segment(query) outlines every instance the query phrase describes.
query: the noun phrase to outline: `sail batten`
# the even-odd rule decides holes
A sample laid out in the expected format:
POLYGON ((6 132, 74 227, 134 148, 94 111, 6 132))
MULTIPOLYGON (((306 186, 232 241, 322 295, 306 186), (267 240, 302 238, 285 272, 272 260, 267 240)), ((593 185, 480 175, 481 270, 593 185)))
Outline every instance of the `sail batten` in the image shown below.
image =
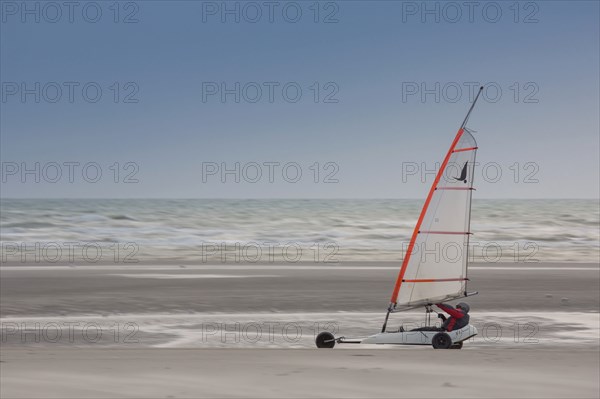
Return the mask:
POLYGON ((454 234, 458 235, 473 234, 470 232, 461 232, 443 231, 419 231, 419 234, 450 234, 450 235, 454 234))
POLYGON ((421 279, 405 280, 401 281, 404 282, 409 282, 413 283, 428 282, 437 282, 456 281, 468 281, 468 278, 450 278, 446 279, 421 279))
POLYGON ((478 147, 468 147, 466 148, 461 148, 453 150, 454 153, 458 152, 469 151, 473 151, 478 149, 478 147))
POLYGON ((436 190, 475 190, 475 188, 471 187, 436 187, 436 190))

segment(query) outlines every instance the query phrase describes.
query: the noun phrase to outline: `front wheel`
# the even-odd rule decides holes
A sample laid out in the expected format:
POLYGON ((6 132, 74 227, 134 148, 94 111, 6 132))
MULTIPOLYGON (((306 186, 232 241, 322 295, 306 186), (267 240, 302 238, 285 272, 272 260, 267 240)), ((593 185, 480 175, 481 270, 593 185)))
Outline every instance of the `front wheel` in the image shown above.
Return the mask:
POLYGON ((446 349, 450 348, 452 344, 452 340, 448 334, 444 332, 440 332, 435 335, 432 339, 432 345, 434 349, 446 349))
POLYGON ((335 345, 335 339, 334 335, 329 332, 322 332, 317 335, 317 336, 315 341, 318 348, 333 348, 335 345))

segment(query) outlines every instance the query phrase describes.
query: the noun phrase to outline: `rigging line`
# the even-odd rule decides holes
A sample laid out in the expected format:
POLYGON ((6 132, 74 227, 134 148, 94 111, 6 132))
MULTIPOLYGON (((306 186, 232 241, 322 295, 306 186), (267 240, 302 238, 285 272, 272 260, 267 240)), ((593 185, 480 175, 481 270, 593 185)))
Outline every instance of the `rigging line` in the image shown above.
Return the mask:
MULTIPOLYGON (((463 263, 464 276, 468 279, 469 244, 470 240, 470 236, 468 234, 466 237, 466 246, 464 264, 463 263)), ((473 190, 469 191, 468 200, 469 209, 468 212, 467 224, 466 229, 470 231, 471 218, 472 202, 472 196, 473 190)), ((474 184, 475 168, 475 164, 476 160, 477 150, 473 151, 473 161, 471 171, 472 175, 471 178, 471 188, 474 184)), ((467 289, 467 283, 465 280, 464 287, 464 291, 466 295, 467 289)), ((476 146, 476 141, 472 134, 468 132, 476 146)))

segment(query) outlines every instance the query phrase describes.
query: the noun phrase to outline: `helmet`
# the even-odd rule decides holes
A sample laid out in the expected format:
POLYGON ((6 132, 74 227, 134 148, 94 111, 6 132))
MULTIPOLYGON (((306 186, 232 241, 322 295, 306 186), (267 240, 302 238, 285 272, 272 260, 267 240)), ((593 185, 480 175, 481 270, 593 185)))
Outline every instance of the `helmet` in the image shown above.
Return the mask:
POLYGON ((458 303, 456 307, 461 309, 466 313, 468 313, 470 309, 469 305, 463 302, 459 303, 458 303))

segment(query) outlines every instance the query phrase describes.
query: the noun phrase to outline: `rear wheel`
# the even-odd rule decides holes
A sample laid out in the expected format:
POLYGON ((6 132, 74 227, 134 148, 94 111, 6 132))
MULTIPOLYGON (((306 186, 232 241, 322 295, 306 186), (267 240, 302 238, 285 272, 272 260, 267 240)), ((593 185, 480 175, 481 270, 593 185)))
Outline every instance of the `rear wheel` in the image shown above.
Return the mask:
POLYGON ((450 346, 450 349, 462 349, 463 345, 463 342, 462 341, 460 342, 455 343, 450 346))
POLYGON ((317 336, 315 341, 318 348, 333 348, 335 345, 335 339, 334 335, 328 332, 322 332, 317 335, 317 336))
POLYGON ((446 349, 450 348, 452 344, 452 340, 448 334, 444 332, 440 332, 435 335, 434 336, 432 340, 432 345, 434 349, 446 349))

